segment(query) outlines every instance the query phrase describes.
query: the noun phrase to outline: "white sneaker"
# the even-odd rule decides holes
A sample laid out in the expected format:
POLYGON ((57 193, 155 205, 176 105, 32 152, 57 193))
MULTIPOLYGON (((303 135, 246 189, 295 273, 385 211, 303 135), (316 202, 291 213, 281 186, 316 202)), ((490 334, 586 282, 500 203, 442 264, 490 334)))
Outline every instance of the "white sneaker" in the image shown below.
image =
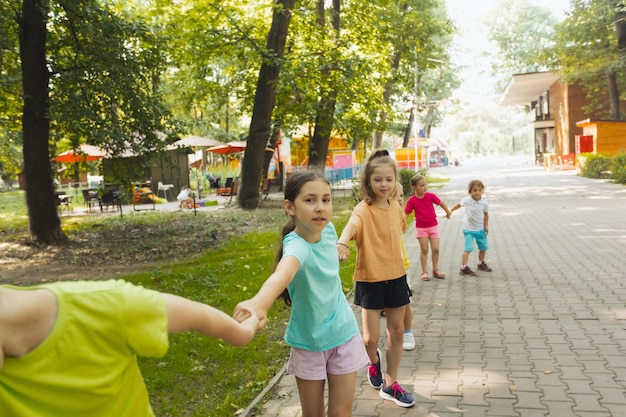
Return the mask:
POLYGON ((409 332, 410 333, 404 333, 403 336, 403 343, 402 345, 403 349, 408 351, 414 349, 416 345, 414 336, 413 334, 409 332))

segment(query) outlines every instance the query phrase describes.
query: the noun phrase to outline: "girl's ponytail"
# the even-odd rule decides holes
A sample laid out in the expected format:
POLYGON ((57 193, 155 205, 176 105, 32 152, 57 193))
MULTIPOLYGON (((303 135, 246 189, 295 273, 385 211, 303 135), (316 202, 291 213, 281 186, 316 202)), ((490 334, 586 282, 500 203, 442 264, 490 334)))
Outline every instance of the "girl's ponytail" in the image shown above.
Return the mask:
MULTIPOLYGON (((283 243, 284 237, 295 229, 295 222, 293 218, 289 218, 291 219, 283 226, 281 234, 282 234, 277 252, 276 253, 274 265, 274 271, 282 258, 283 247, 283 243)), ((291 306, 291 301, 289 293, 286 287, 279 297, 284 301, 287 306, 291 306)))

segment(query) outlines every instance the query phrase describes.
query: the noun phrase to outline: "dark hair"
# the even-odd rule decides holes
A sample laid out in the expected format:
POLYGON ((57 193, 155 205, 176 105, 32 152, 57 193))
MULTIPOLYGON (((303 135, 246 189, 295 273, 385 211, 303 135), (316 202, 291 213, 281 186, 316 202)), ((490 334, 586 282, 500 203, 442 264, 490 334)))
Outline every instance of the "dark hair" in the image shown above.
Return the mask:
MULTIPOLYGON (((292 174, 288 179, 285 186, 284 195, 284 199, 289 201, 294 204, 304 185, 309 182, 318 180, 326 182, 330 186, 329 182, 325 176, 317 171, 311 170, 307 170, 303 171, 298 171, 292 174)), ((274 267, 274 271, 282 258, 283 252, 283 243, 284 237, 295 229, 295 219, 290 216, 288 222, 282 227, 280 243, 276 253, 274 267)), ((286 287, 278 298, 282 298, 287 306, 291 306, 291 298, 286 287)))
POLYGON ((361 192, 364 198, 364 200, 369 206, 375 198, 375 194, 371 186, 370 179, 374 169, 385 165, 393 168, 394 176, 397 181, 397 169, 395 161, 389 156, 389 152, 383 148, 372 152, 360 174, 360 182, 361 192))

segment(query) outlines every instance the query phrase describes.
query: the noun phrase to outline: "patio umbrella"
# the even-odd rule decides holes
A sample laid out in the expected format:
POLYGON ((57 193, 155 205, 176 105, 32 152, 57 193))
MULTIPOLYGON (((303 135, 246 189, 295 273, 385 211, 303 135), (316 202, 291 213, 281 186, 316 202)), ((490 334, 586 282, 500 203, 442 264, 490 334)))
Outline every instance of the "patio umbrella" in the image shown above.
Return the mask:
POLYGON ((204 137, 198 136, 188 136, 175 142, 170 145, 181 147, 187 147, 198 148, 218 146, 223 144, 222 142, 212 139, 204 137))
POLYGON ((236 141, 234 142, 229 142, 225 144, 220 145, 209 148, 207 151, 223 155, 245 151, 246 147, 246 142, 242 141, 236 141))
POLYGON ((61 153, 54 158, 56 162, 67 163, 76 163, 92 161, 98 160, 104 158, 106 154, 105 150, 97 146, 84 144, 80 145, 79 149, 71 149, 67 151, 61 153))

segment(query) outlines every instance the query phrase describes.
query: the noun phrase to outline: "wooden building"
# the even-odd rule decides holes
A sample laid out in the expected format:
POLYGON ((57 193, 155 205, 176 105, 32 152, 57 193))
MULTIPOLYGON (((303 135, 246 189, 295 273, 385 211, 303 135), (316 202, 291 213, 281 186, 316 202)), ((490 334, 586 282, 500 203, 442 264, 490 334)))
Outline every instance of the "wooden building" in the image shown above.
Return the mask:
MULTIPOLYGON (((583 148, 582 152, 587 151, 603 155, 615 155, 621 152, 626 152, 626 121, 595 120, 589 119, 578 121, 576 125, 582 129, 582 141, 588 141, 588 148, 583 148)), ((577 145, 580 149, 581 138, 577 138, 577 145)))
POLYGON ((593 107, 586 91, 579 83, 564 83, 557 74, 547 71, 513 75, 500 102, 503 106, 526 106, 528 119, 533 137, 536 163, 553 168, 562 161, 574 161, 577 151, 577 140, 586 134, 584 128, 589 132, 595 129, 594 135, 596 143, 595 152, 604 153, 601 149, 611 149, 610 155, 615 149, 625 148, 626 136, 622 132, 624 122, 607 122, 602 119, 607 117, 606 111, 595 109, 589 113, 584 110, 593 107), (611 139, 602 136, 610 131, 611 139), (614 123, 611 129, 603 123, 614 123))

